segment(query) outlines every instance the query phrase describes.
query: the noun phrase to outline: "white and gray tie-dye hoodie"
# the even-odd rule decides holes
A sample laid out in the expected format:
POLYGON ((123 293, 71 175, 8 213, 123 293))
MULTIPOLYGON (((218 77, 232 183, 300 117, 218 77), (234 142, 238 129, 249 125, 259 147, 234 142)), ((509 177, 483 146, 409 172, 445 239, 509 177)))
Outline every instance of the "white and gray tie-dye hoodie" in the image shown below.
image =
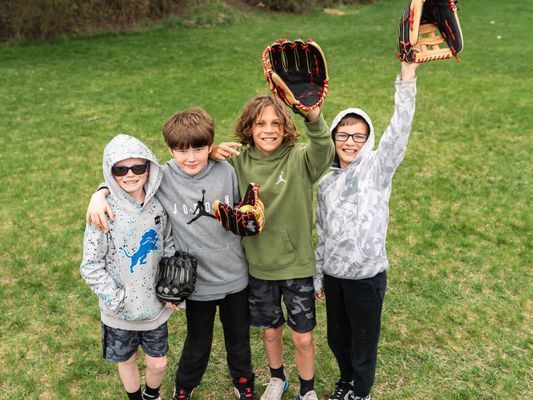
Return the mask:
POLYGON ((168 320, 172 310, 164 308, 155 295, 155 284, 159 262, 162 256, 170 256, 175 252, 167 215, 160 203, 154 196, 162 180, 162 171, 153 153, 139 140, 122 133, 109 142, 104 151, 103 162, 103 174, 110 194, 107 200, 115 215, 115 222, 108 221, 110 229, 108 233, 101 232, 93 226, 87 226, 85 230, 83 260, 80 269, 81 274, 93 292, 98 296, 102 322, 110 327, 128 330, 153 330, 168 320), (150 166, 149 177, 145 185, 145 200, 141 206, 131 196, 120 187, 111 174, 111 168, 115 163, 128 158, 140 158, 149 160, 150 166))
POLYGON ((332 171, 323 177, 318 185, 316 226, 319 242, 315 252, 317 271, 315 278, 315 289, 318 293, 323 288, 323 274, 345 279, 362 279, 372 277, 389 268, 385 247, 389 214, 388 204, 391 192, 393 175, 404 158, 415 110, 416 80, 401 81, 399 75, 396 80, 395 107, 393 116, 376 150, 374 150, 375 135, 372 123, 369 117, 362 109, 350 108, 339 113, 332 122, 331 133, 346 114, 357 114, 365 119, 370 129, 368 139, 355 158, 345 169, 341 169, 337 157, 331 167, 332 171))

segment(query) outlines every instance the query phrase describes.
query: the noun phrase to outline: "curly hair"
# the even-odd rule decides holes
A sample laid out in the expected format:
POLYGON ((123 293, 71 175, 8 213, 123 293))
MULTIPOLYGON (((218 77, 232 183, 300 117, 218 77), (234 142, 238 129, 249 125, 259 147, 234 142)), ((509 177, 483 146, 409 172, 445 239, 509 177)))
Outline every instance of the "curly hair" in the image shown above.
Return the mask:
POLYGON ((299 135, 293 122, 289 111, 282 103, 277 101, 272 95, 258 95, 245 104, 237 121, 235 129, 235 136, 241 144, 253 144, 252 132, 254 123, 262 114, 264 109, 271 105, 280 119, 284 139, 283 140, 287 145, 292 146, 297 143, 299 135))

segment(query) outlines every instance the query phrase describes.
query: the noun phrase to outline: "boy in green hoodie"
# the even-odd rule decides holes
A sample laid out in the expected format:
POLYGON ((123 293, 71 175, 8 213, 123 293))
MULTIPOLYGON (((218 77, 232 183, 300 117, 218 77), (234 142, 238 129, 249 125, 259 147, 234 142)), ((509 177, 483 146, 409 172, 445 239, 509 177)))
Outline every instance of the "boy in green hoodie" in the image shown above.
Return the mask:
POLYGON ((300 387, 297 399, 314 400, 318 398, 314 390, 314 349, 312 331, 316 324, 313 282, 315 271, 315 261, 312 240, 312 225, 313 185, 319 178, 333 158, 334 150, 328 127, 318 107, 304 115, 309 144, 298 143, 298 134, 289 110, 272 96, 255 96, 244 107, 238 120, 235 135, 239 142, 224 143, 214 147, 211 157, 229 160, 235 169, 242 194, 250 181, 260 185, 260 195, 265 207, 265 226, 259 237, 244 237, 243 243, 249 267, 250 313, 251 324, 263 329, 263 341, 272 377, 260 400, 279 400, 288 387, 283 365, 283 325, 286 321, 281 305, 282 298, 287 310, 287 322, 292 331, 296 365, 299 375, 300 387))

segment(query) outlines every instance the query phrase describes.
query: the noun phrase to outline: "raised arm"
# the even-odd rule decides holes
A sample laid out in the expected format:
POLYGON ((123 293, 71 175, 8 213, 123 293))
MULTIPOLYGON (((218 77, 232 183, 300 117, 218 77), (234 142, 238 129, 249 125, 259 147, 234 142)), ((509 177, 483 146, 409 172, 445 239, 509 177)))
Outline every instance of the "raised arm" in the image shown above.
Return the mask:
POLYGON ((405 155, 409 136, 415 112, 416 84, 416 79, 415 72, 419 64, 410 64, 402 61, 402 70, 396 81, 395 106, 393 115, 387 128, 380 141, 377 152, 377 159, 380 167, 383 184, 388 184, 405 155))

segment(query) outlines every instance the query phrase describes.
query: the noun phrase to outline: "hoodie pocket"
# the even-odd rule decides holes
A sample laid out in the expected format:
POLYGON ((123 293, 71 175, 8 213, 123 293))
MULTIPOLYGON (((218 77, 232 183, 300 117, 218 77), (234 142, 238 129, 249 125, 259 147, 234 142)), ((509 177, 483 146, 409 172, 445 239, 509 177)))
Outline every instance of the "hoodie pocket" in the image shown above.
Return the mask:
POLYGON ((246 263, 242 256, 229 246, 207 251, 201 251, 195 250, 194 253, 198 259, 197 278, 197 283, 206 283, 210 285, 214 285, 227 282, 231 280, 237 279, 247 275, 246 267, 246 263))
POLYGON ((296 252, 290 240, 287 230, 282 228, 276 229, 263 230, 259 236, 255 237, 244 237, 246 257, 250 266, 267 267, 270 269, 275 269, 293 263, 296 257, 296 252))
POLYGON ((143 285, 135 286, 129 285, 125 287, 125 291, 123 315, 123 319, 129 321, 141 321, 153 319, 161 312, 162 305, 155 295, 155 290, 153 287, 149 288, 143 285))

